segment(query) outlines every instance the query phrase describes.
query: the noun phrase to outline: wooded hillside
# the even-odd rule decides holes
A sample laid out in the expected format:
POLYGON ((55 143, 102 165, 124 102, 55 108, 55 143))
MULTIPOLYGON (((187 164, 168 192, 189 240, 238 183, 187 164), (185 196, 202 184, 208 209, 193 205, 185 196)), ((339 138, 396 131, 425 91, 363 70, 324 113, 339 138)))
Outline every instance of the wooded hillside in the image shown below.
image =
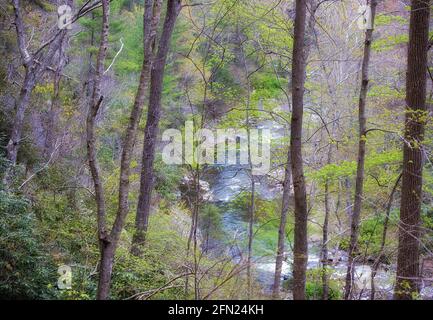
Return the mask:
POLYGON ((433 300, 433 37, 432 0, 204 0, 0 0, 0 299, 174 299, 402 300, 433 300))

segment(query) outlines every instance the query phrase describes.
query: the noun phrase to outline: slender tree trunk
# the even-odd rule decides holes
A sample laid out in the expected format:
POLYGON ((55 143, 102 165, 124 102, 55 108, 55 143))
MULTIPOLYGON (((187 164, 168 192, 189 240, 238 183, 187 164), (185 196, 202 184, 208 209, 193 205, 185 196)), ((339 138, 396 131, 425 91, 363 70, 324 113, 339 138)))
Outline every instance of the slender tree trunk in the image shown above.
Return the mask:
MULTIPOLYGON (((366 114, 365 110, 366 106, 366 100, 369 80, 368 75, 373 29, 367 29, 365 33, 365 37, 363 58, 361 74, 362 78, 358 109, 359 123, 359 136, 358 155, 356 179, 354 207, 351 223, 351 230, 348 254, 348 263, 346 277, 345 292, 344 296, 346 300, 351 298, 354 272, 354 257, 358 240, 359 224, 362 205, 364 174, 364 169, 366 146, 366 114)), ((374 26, 374 20, 377 3, 377 0, 370 0, 371 16, 371 26, 374 26)))
POLYGON ((344 180, 344 188, 346 192, 345 191, 346 205, 345 210, 347 218, 349 225, 351 225, 352 218, 353 212, 352 195, 351 193, 352 185, 351 181, 349 177, 346 177, 344 180))
MULTIPOLYGON (((192 209, 191 225, 188 239, 187 244, 186 260, 189 261, 191 250, 191 242, 193 247, 192 251, 194 258, 193 275, 194 273, 194 296, 195 300, 199 300, 199 295, 198 278, 197 274, 198 270, 197 247, 197 237, 198 219, 200 207, 201 200, 200 195, 201 191, 200 184, 200 167, 198 163, 195 163, 194 174, 193 178, 194 186, 194 197, 192 209)), ((185 276, 185 289, 184 291, 185 297, 188 297, 189 291, 189 276, 185 276)))
POLYGON ((44 151, 43 153, 45 158, 48 158, 51 154, 53 150, 54 146, 54 135, 55 131, 56 115, 60 105, 59 87, 60 81, 59 68, 55 73, 53 81, 53 91, 52 98, 48 115, 47 125, 45 138, 44 151))
POLYGON ((111 279, 114 261, 115 251, 115 247, 113 242, 109 242, 103 239, 100 243, 100 253, 101 253, 99 269, 99 277, 98 284, 96 300, 107 300, 109 296, 110 289, 111 283, 111 279))
POLYGON ((170 41, 177 17, 181 9, 181 0, 168 0, 167 5, 167 10, 162 33, 159 44, 158 52, 152 66, 151 75, 149 104, 146 124, 144 132, 144 139, 139 197, 136 215, 136 230, 137 234, 135 240, 136 245, 141 245, 145 240, 145 235, 147 231, 150 212, 150 204, 154 180, 153 166, 155 153, 156 142, 161 112, 161 97, 163 82, 164 72, 170 41))
POLYGON ((16 102, 16 112, 10 138, 6 148, 7 153, 6 157, 14 167, 16 163, 19 145, 21 138, 25 112, 29 104, 31 93, 36 83, 34 68, 35 68, 33 58, 27 49, 27 47, 24 24, 22 18, 21 9, 19 0, 13 0, 12 3, 14 8, 15 20, 15 25, 17 37, 17 42, 25 72, 24 80, 20 92, 19 96, 16 102))
POLYGON ((253 165, 251 155, 251 133, 250 128, 251 124, 250 119, 250 108, 251 90, 251 86, 249 78, 250 75, 246 58, 239 30, 239 26, 237 26, 238 43, 241 55, 241 58, 245 74, 245 80, 247 89, 246 104, 246 110, 245 115, 246 119, 247 141, 248 163, 251 182, 251 193, 248 214, 249 214, 248 229, 247 263, 247 299, 251 299, 252 293, 252 267, 253 241, 254 233, 253 226, 254 228, 255 210, 255 178, 253 174, 253 165))
POLYGON ((290 148, 295 202, 295 223, 294 240, 293 287, 293 298, 296 300, 305 300, 306 269, 308 256, 307 229, 307 217, 308 213, 307 206, 305 180, 303 170, 302 143, 303 101, 305 83, 306 67, 304 48, 305 37, 306 7, 306 0, 296 0, 296 13, 294 29, 294 37, 292 65, 292 107, 290 148))
POLYGON ((54 148, 54 136, 56 127, 57 113, 60 106, 60 92, 61 72, 64 66, 63 49, 62 44, 59 49, 58 56, 58 65, 54 73, 53 78, 53 93, 51 99, 50 110, 49 110, 45 141, 44 150, 44 157, 49 158, 54 148))
MULTIPOLYGON (((330 182, 328 177, 325 182, 325 188, 324 192, 325 192, 324 198, 325 202, 325 214, 322 231, 322 246, 321 250, 322 270, 322 300, 328 300, 329 296, 329 282, 327 266, 328 264, 328 234, 329 230, 328 230, 330 211, 331 211, 330 206, 330 195, 329 188, 330 182)), ((328 165, 332 163, 332 144, 330 144, 328 149, 327 162, 328 165)))
POLYGON ((404 300, 412 299, 418 293, 419 261, 419 230, 422 195, 422 176, 423 156, 422 144, 424 137, 424 129, 425 123, 428 118, 426 107, 426 78, 430 5, 430 0, 412 0, 411 7, 408 53, 408 61, 406 81, 406 112, 403 159, 402 194, 400 208, 399 241, 397 265, 396 286, 393 299, 404 300))
POLYGON ((104 63, 106 56, 108 43, 109 21, 109 0, 102 0, 102 27, 100 44, 97 58, 93 83, 93 90, 87 120, 87 150, 89 165, 94 184, 97 211, 98 231, 98 236, 100 244, 100 251, 101 253, 99 271, 99 279, 97 293, 97 299, 108 299, 114 255, 114 246, 107 233, 106 224, 106 213, 104 192, 97 160, 95 129, 95 124, 96 116, 101 105, 103 98, 101 94, 101 82, 104 70, 104 63))
POLYGON ((248 234, 248 240, 247 263, 247 298, 251 300, 252 292, 252 276, 251 272, 252 266, 252 255, 254 230, 253 229, 254 224, 255 206, 255 179, 251 172, 251 194, 249 208, 248 234))
POLYGON ((373 264, 372 268, 371 279, 371 285, 370 300, 375 300, 375 284, 374 280, 382 258, 386 242, 387 232, 389 223, 389 219, 395 192, 403 174, 400 174, 397 179, 393 187, 389 197, 388 203, 386 209, 386 215, 382 235, 381 244, 378 256, 373 264))
POLYGON ((13 166, 16 164, 18 152, 19 147, 24 123, 25 111, 26 111, 30 101, 31 94, 35 86, 35 76, 33 72, 26 68, 24 81, 21 89, 20 94, 16 103, 16 111, 11 133, 9 141, 6 148, 7 152, 7 158, 13 166))
POLYGON ((341 189, 342 189, 341 185, 341 181, 342 180, 338 179, 337 184, 337 196, 336 203, 334 211, 334 214, 337 220, 338 225, 337 227, 338 231, 341 231, 342 227, 342 223, 339 214, 339 212, 341 204, 341 189))
MULTIPOLYGON (((145 4, 143 19, 143 41, 144 55, 140 79, 133 107, 131 113, 124 144, 121 161, 121 171, 119 189, 119 205, 118 214, 122 217, 127 215, 129 208, 128 200, 129 190, 129 182, 131 158, 136 139, 136 135, 139 122, 141 118, 144 102, 148 89, 151 68, 153 60, 153 47, 160 16, 161 0, 145 0, 145 4)), ((140 255, 140 250, 135 241, 133 241, 131 252, 136 255, 140 255)))
MULTIPOLYGON (((290 194, 291 184, 291 165, 289 161, 285 167, 285 174, 283 184, 282 206, 281 211, 281 215, 279 227, 278 232, 278 239, 276 261, 273 288, 273 298, 278 299, 279 297, 281 280, 282 268, 284 257, 285 250, 286 232, 285 232, 287 221, 287 217, 289 209, 290 194)), ((290 160, 290 149, 287 155, 287 159, 290 160)))

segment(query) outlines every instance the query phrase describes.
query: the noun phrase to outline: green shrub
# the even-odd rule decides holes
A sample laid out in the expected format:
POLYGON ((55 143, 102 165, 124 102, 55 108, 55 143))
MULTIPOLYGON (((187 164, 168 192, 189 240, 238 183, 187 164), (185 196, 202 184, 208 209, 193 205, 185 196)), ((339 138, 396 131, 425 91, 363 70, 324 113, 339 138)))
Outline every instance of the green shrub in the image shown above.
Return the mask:
POLYGON ((57 295, 53 285, 57 280, 57 269, 50 256, 45 252, 41 238, 37 232, 35 215, 30 211, 30 206, 28 201, 21 197, 13 195, 4 191, 0 191, 0 297, 6 299, 42 299, 53 298, 57 295))
POLYGON ((322 276, 325 271, 328 275, 328 288, 329 286, 328 295, 328 300, 338 300, 342 298, 341 292, 340 288, 338 284, 335 280, 329 279, 330 270, 321 268, 316 268, 307 271, 306 294, 307 300, 315 300, 322 299, 323 291, 323 285, 322 276))
MULTIPOLYGON (((385 215, 377 215, 365 220, 361 221, 359 230, 359 234, 357 250, 356 254, 368 257, 377 257, 380 251, 381 246, 384 223, 385 215)), ((394 219, 392 215, 397 214, 397 212, 392 212, 391 215, 391 217, 388 223, 389 224, 387 236, 387 241, 385 249, 385 259, 387 259, 387 253, 391 254, 392 241, 397 241, 390 234, 395 231, 394 219)), ((340 249, 344 250, 348 250, 349 246, 349 239, 350 238, 346 237, 341 240, 340 245, 340 249)))

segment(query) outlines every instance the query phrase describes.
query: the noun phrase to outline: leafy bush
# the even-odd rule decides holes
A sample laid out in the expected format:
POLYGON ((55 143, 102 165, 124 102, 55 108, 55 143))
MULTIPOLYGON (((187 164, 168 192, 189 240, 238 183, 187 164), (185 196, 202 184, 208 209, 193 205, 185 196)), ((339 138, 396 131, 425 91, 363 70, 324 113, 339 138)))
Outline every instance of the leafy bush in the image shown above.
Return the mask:
POLYGON ((338 284, 335 280, 329 279, 330 270, 321 268, 317 268, 313 269, 307 271, 306 294, 307 300, 314 300, 321 299, 323 294, 323 286, 322 277, 325 271, 328 275, 328 300, 338 300, 342 298, 341 292, 340 288, 338 284))
POLYGON ((222 228, 221 213, 218 207, 214 205, 210 204, 206 204, 201 209, 199 215, 199 227, 203 235, 204 239, 208 240, 211 239, 218 239, 223 233, 222 228))
POLYGON ((40 236, 36 231, 36 220, 34 215, 30 210, 30 206, 28 201, 21 197, 13 195, 4 191, 0 191, 0 297, 7 299, 19 299, 54 298, 56 295, 56 291, 53 286, 57 279, 57 269, 50 256, 45 253, 40 236))
MULTIPOLYGON (((362 221, 360 225, 357 252, 358 255, 364 255, 367 257, 377 257, 380 252, 385 215, 378 215, 368 219, 362 221)), ((387 251, 390 255, 393 247, 392 241, 396 242, 396 239, 390 235, 395 230, 394 225, 393 219, 391 216, 389 223, 386 246, 385 245, 385 250, 388 249, 388 250, 384 252, 385 258, 388 261, 387 255, 387 251)), ((344 250, 348 250, 349 246, 349 238, 345 236, 340 243, 340 249, 344 250)), ((396 214, 396 212, 392 212, 391 215, 396 214)))
POLYGON ((179 166, 168 165, 164 164, 160 155, 158 155, 155 160, 154 170, 155 172, 155 191, 159 194, 164 198, 170 201, 174 201, 176 198, 176 192, 180 183, 180 181, 183 175, 182 170, 179 166))

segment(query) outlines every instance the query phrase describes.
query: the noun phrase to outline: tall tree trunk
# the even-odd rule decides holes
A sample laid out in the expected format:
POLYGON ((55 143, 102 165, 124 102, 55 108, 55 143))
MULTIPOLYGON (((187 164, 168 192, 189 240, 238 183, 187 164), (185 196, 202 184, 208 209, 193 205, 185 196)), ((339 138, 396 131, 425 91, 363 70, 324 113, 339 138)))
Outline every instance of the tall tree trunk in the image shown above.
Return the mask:
MULTIPOLYGON (((191 242, 192 244, 192 251, 194 259, 193 273, 194 277, 194 296, 195 300, 199 300, 199 286, 198 267, 197 247, 198 241, 197 237, 198 221, 201 202, 201 198, 200 175, 200 166, 197 162, 193 171, 193 183, 194 189, 192 209, 191 225, 187 244, 186 259, 188 263, 191 251, 191 242)), ((185 276, 185 289, 184 291, 185 297, 188 297, 189 287, 189 276, 185 276)), ((202 120, 200 125, 204 124, 202 120)))
MULTIPOLYGON (((105 210, 103 196, 97 208, 101 207, 101 219, 104 219, 101 223, 100 232, 101 251, 100 274, 97 297, 99 299, 107 299, 109 294, 114 258, 118 243, 129 209, 128 197, 129 191, 130 164, 138 126, 141 116, 148 82, 152 59, 152 49, 159 18, 160 1, 147 0, 145 3, 145 9, 143 18, 144 36, 143 44, 144 48, 144 54, 142 70, 135 100, 132 108, 123 146, 121 158, 119 185, 119 193, 118 208, 115 221, 108 237, 105 224, 105 210)), ((94 96, 98 95, 96 92, 100 90, 100 80, 103 64, 99 61, 103 60, 101 52, 106 52, 108 32, 108 4, 105 10, 103 5, 103 30, 101 40, 100 50, 98 56, 97 69, 94 83, 94 96)), ((90 128, 88 132, 92 132, 94 125, 94 119, 96 115, 97 108, 95 113, 89 114, 90 120, 90 128)), ((91 171, 95 181, 99 170, 95 168, 91 171)), ((94 136, 93 143, 89 144, 94 153, 94 136)), ((102 186, 100 190, 97 194, 103 195, 102 186)), ((96 163, 96 157, 93 153, 94 160, 91 162, 96 163)))
POLYGON ((114 253, 113 244, 109 238, 106 227, 106 217, 105 198, 97 158, 95 130, 95 126, 96 116, 101 105, 103 98, 101 94, 101 82, 104 70, 104 63, 106 56, 108 43, 109 21, 109 0, 102 0, 102 27, 100 44, 95 68, 95 72, 93 82, 93 88, 87 120, 87 152, 90 170, 94 184, 97 211, 98 231, 98 236, 100 244, 100 251, 101 253, 99 271, 99 279, 97 293, 97 299, 107 299, 108 297, 111 277, 114 253))
MULTIPOLYGON (((361 74, 362 79, 360 92, 358 109, 359 125, 359 137, 358 154, 356 180, 355 191, 354 208, 351 221, 351 230, 348 254, 348 263, 346 277, 345 292, 344 296, 346 300, 351 298, 354 272, 354 257, 358 240, 359 224, 362 205, 364 174, 364 169, 366 146, 366 115, 365 111, 366 105, 366 100, 369 80, 368 75, 373 29, 366 29, 365 36, 364 49, 361 74)), ((371 26, 374 26, 374 20, 377 3, 376 0, 370 0, 371 16, 371 26)))
POLYGON ((399 239, 396 284, 394 299, 405 300, 413 298, 413 294, 418 293, 419 261, 419 229, 422 194, 422 168, 423 164, 422 145, 424 137, 424 129, 425 123, 428 118, 426 107, 426 78, 430 6, 430 0, 412 0, 411 7, 408 53, 408 61, 406 81, 406 112, 403 157, 402 193, 400 208, 399 239))
POLYGON ((306 269, 308 256, 307 229, 307 217, 308 213, 307 206, 305 180, 303 170, 302 143, 303 101, 306 71, 306 62, 304 50, 306 14, 306 0, 296 0, 296 13, 294 29, 294 37, 292 65, 292 109, 290 146, 291 160, 293 178, 295 205, 295 223, 294 240, 293 285, 293 298, 296 300, 305 300, 306 269))
POLYGON ((19 145, 21 138, 22 131, 24 120, 24 115, 30 101, 30 96, 36 82, 35 75, 33 71, 34 65, 33 58, 27 49, 27 45, 26 40, 24 24, 22 17, 21 9, 19 0, 13 0, 12 2, 14 10, 15 18, 14 24, 16 29, 18 49, 19 49, 23 65, 25 70, 25 74, 23 84, 21 88, 19 96, 16 102, 16 112, 9 141, 6 148, 7 153, 6 157, 12 165, 16 164, 19 145))
POLYGON ((64 67, 65 61, 64 62, 62 43, 59 48, 58 57, 58 65, 54 72, 53 79, 53 93, 51 99, 50 109, 48 113, 48 121, 47 125, 45 141, 44 146, 44 157, 49 158, 54 149, 54 138, 57 120, 57 113, 60 106, 60 92, 61 72, 64 67))
POLYGON ((158 52, 152 66, 149 103, 146 124, 144 132, 144 141, 142 159, 141 177, 139 197, 136 215, 136 228, 135 245, 140 245, 144 243, 147 230, 150 211, 150 204, 154 180, 153 166, 155 153, 156 142, 161 112, 161 96, 163 83, 164 71, 171 37, 176 21, 178 15, 181 9, 181 0, 168 0, 167 5, 167 10, 162 33, 159 44, 158 52))
MULTIPOLYGON (((141 118, 144 102, 148 88, 151 67, 153 60, 153 48, 160 17, 161 4, 162 0, 146 0, 143 18, 143 35, 144 39, 143 43, 144 51, 144 55, 141 73, 140 80, 130 118, 122 154, 121 167, 121 172, 119 188, 119 208, 118 212, 121 217, 126 216, 129 209, 128 201, 130 168, 131 157, 136 138, 136 134, 139 122, 141 118)), ((139 249, 133 241, 131 252, 136 255, 140 253, 139 249)))
POLYGON ((245 74, 245 83, 247 88, 246 105, 246 110, 245 114, 246 120, 247 142, 248 162, 248 168, 251 181, 251 192, 250 201, 248 209, 248 234, 247 257, 247 299, 251 299, 252 293, 252 258, 254 230, 253 229, 254 225, 255 213, 255 178, 253 174, 253 165, 251 155, 251 132, 250 128, 251 124, 250 117, 251 84, 249 79, 250 75, 241 37, 239 26, 237 26, 238 44, 242 62, 245 74))
POLYGON ((249 208, 248 234, 247 262, 247 299, 251 299, 252 295, 252 272, 251 274, 252 266, 252 256, 253 242, 254 232, 253 228, 254 224, 255 208, 255 179, 251 172, 251 194, 249 208))
POLYGON ((21 13, 20 0, 13 0, 12 4, 14 8, 15 20, 15 27, 17 35, 17 42, 25 72, 23 84, 21 88, 20 94, 16 102, 16 111, 11 133, 6 149, 6 157, 14 167, 17 161, 18 150, 21 138, 22 131, 24 123, 24 114, 30 102, 30 96, 36 83, 35 69, 38 67, 33 63, 33 58, 27 49, 27 44, 23 19, 21 13))
POLYGON ((11 133, 9 141, 6 148, 7 152, 7 158, 10 162, 12 166, 16 164, 18 152, 19 147, 23 129, 25 112, 30 102, 31 94, 35 86, 36 82, 34 73, 30 69, 26 67, 24 82, 20 91, 20 94, 16 103, 16 111, 11 133))
POLYGON ((352 187, 352 185, 351 181, 349 177, 345 177, 347 178, 344 178, 345 199, 346 204, 345 211, 349 225, 351 225, 352 218, 353 212, 352 195, 351 191, 352 187))
MULTIPOLYGON (((281 279, 282 270, 282 266, 284 258, 285 249, 286 233, 285 231, 287 222, 287 217, 289 209, 290 194, 291 172, 291 165, 289 161, 285 167, 285 174, 283 183, 283 187, 282 204, 280 222, 278 232, 278 239, 276 260, 273 287, 273 298, 279 298, 281 279)), ((287 155, 287 159, 290 160, 290 149, 287 155)))
MULTIPOLYGON (((325 202, 325 214, 322 231, 322 246, 321 250, 322 270, 322 300, 328 300, 329 296, 329 283, 327 266, 328 262, 328 229, 330 213, 330 194, 329 190, 330 180, 327 178, 325 182, 325 188, 324 192, 325 192, 324 198, 325 202)), ((328 165, 332 163, 332 153, 333 147, 332 149, 333 144, 330 144, 328 149, 327 162, 328 165)))

